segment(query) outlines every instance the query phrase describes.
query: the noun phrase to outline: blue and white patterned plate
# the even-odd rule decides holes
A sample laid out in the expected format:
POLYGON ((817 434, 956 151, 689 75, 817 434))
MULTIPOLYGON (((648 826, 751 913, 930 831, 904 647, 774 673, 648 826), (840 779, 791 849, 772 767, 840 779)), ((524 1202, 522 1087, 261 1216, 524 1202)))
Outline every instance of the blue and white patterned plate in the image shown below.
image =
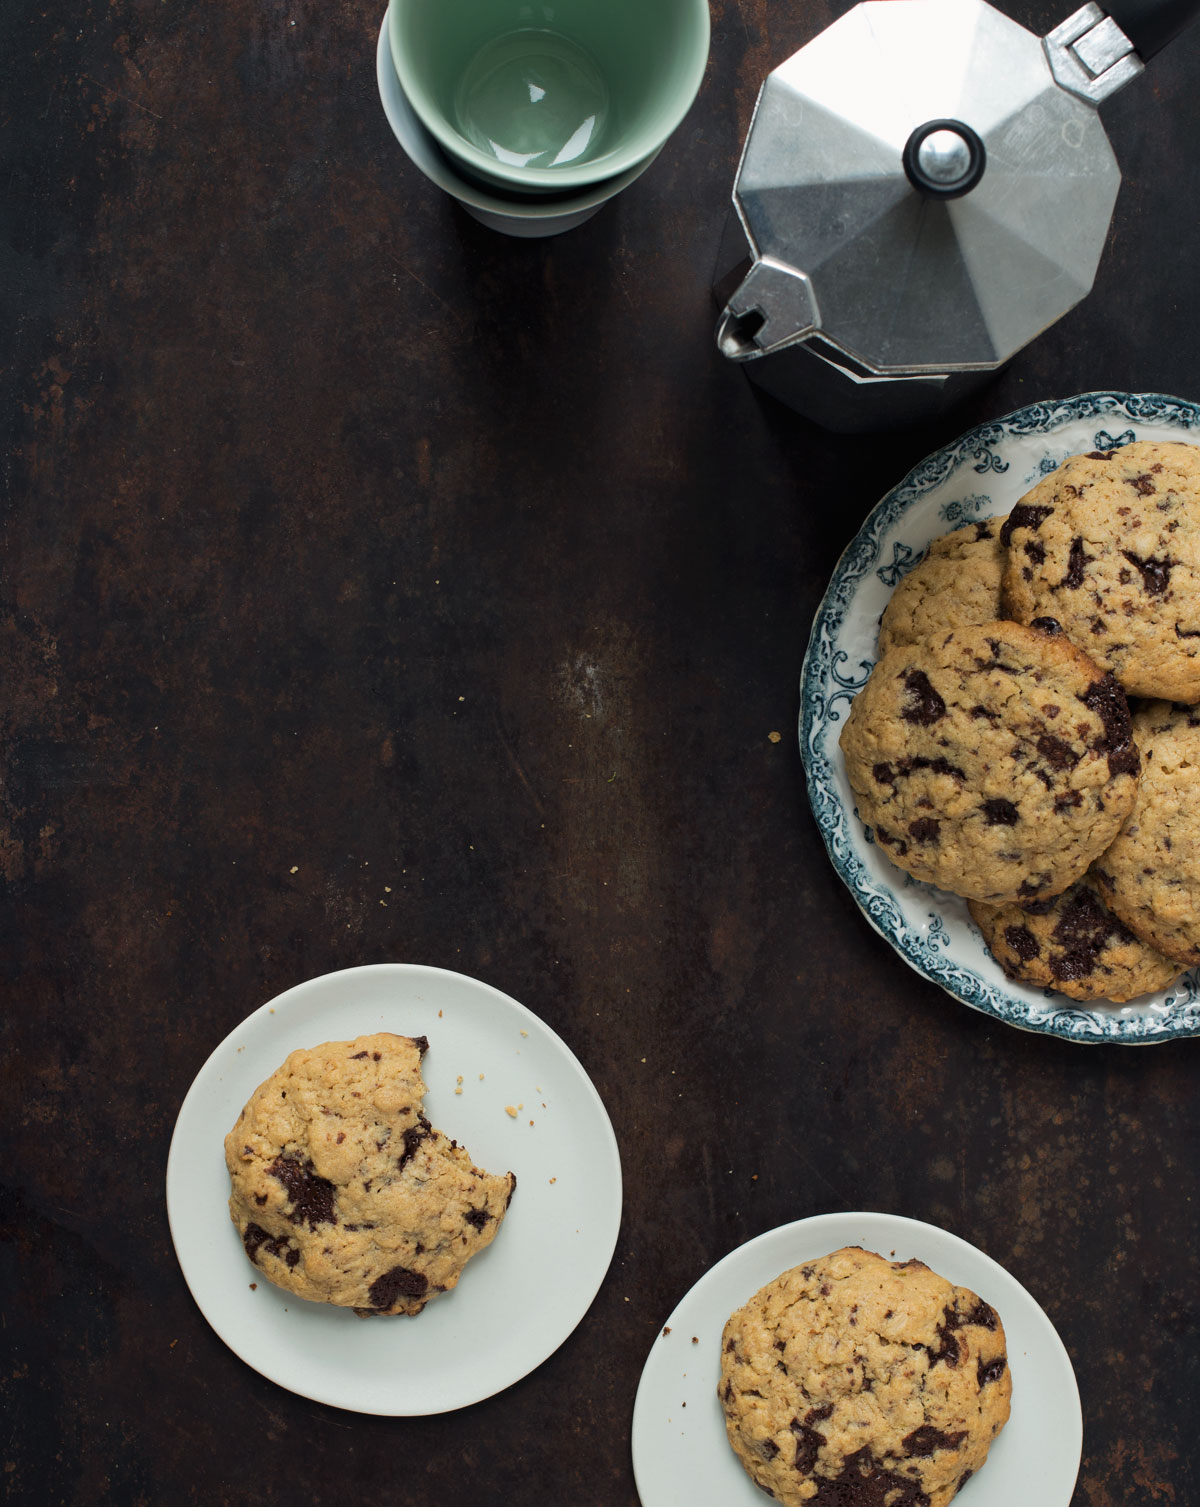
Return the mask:
POLYGON ((870 921, 912 967, 964 1003, 1009 1024, 1079 1042, 1142 1044, 1200 1034, 1200 968, 1186 974, 1168 989, 1121 1006, 1100 1002, 1079 1006, 1060 994, 1009 981, 991 956, 962 899, 912 879, 881 854, 858 817, 837 742, 848 706, 874 666, 879 615, 898 580, 921 559, 931 539, 962 523, 1007 512, 1034 483, 1072 454, 1144 440, 1200 439, 1200 405, 1161 395, 1104 392, 1029 406, 973 430, 923 461, 875 507, 841 558, 816 615, 802 671, 800 741, 811 805, 834 867, 870 921))

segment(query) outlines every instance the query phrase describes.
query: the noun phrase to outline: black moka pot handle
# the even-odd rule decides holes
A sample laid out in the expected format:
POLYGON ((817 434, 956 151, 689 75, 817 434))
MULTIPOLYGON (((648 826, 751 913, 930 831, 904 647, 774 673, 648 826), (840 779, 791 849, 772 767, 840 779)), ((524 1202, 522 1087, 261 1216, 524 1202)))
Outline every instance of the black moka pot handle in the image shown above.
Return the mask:
POLYGON ((1166 46, 1200 14, 1200 0, 1100 0, 1103 7, 1130 40, 1143 61, 1147 61, 1166 46))

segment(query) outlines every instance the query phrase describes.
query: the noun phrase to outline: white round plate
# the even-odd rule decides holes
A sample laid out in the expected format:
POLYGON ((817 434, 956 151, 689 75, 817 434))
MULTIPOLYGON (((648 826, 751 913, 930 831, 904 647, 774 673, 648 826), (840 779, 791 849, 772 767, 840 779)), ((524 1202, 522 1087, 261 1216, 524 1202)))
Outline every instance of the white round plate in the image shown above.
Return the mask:
POLYGON ((989 1452, 987 1463, 955 1499, 965 1507, 1009 1507, 1024 1501, 1042 1507, 1068 1507, 1081 1459, 1082 1419, 1077 1386, 1069 1357, 1047 1316, 1021 1285, 990 1257, 956 1236, 931 1225, 903 1217, 868 1212, 825 1214, 779 1227, 743 1244, 705 1273, 664 1322, 644 1367, 633 1414, 632 1449, 636 1485, 644 1507, 761 1507, 767 1499, 751 1480, 730 1448, 717 1395, 722 1328, 731 1313, 784 1270, 848 1245, 859 1245, 894 1260, 919 1259, 952 1282, 969 1288, 995 1307, 1004 1326, 1013 1386, 1011 1418, 989 1452))
POLYGON ((490 986, 451 971, 408 964, 382 964, 332 973, 298 985, 255 1011, 224 1040, 201 1069, 181 1107, 170 1149, 166 1185, 170 1229, 185 1279, 208 1323, 247 1364, 289 1391, 341 1408, 382 1415, 422 1415, 458 1409, 504 1389, 534 1369, 568 1337, 588 1308, 610 1264, 621 1217, 622 1187, 618 1147, 604 1105, 580 1064, 556 1034, 524 1006, 490 986), (421 1073, 429 1087, 423 1110, 436 1127, 466 1146, 475 1163, 492 1172, 514 1171, 518 1182, 508 1214, 493 1243, 467 1264, 459 1285, 414 1317, 360 1318, 351 1311, 299 1299, 269 1284, 248 1260, 228 1213, 229 1182, 221 1143, 250 1095, 295 1049, 380 1031, 428 1037, 421 1073))
POLYGON ((1200 440, 1200 406, 1162 395, 1091 393, 1061 401, 1032 405, 971 431, 923 461, 873 509, 840 560, 814 620, 801 678, 800 744, 812 808, 833 864, 869 921, 914 969, 966 1004, 1014 1026, 1079 1042, 1149 1043, 1200 1034, 1200 971, 1189 972, 1167 989, 1118 1006, 1104 1002, 1077 1004, 1061 994, 1009 980, 992 958, 962 899, 914 880, 884 857, 858 818, 838 744, 843 716, 874 665, 879 616, 898 580, 920 560, 932 539, 963 523, 1007 512, 1032 485, 1072 454, 1144 440, 1200 440))

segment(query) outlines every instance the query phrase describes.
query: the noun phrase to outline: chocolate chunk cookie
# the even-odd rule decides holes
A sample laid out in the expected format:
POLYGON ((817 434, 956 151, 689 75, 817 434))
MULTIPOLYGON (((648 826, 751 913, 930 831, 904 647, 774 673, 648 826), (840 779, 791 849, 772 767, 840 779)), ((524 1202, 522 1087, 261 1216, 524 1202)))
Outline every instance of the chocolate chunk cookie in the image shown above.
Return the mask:
POLYGON ((956 1287, 915 1259, 898 1264, 853 1246, 785 1272, 730 1317, 723 1331, 719 1393, 731 1445, 754 1482, 787 1507, 945 1507, 968 1478, 983 1466, 991 1444, 1009 1417, 1011 1389, 1003 1328, 994 1308, 966 1288, 956 1287))
POLYGON ((1003 532, 1008 554, 1004 578, 1005 613, 1026 624, 1046 614, 1058 620, 1069 637, 1112 672, 1129 694, 1188 702, 1200 701, 1200 448, 1182 443, 1137 442, 1109 452, 1072 457, 1034 487, 1014 509, 1003 532))
POLYGON ((924 558, 899 581, 882 615, 878 643, 880 656, 898 645, 921 642, 942 630, 993 621, 1003 616, 1001 608, 1002 578, 1008 551, 1000 539, 1005 519, 1001 517, 975 521, 933 540, 924 558))
POLYGON ((1094 871, 1062 894, 1047 900, 993 906, 969 901, 970 912, 993 955, 1010 978, 1056 990, 1078 1001, 1105 999, 1120 1003, 1167 987, 1182 971, 1182 966, 1135 936, 1113 913, 1096 888, 1094 871))
POLYGON ((890 859, 915 876, 960 895, 996 904, 1057 894, 1077 880, 1112 840, 1135 800, 1139 759, 1124 695, 1115 681, 1050 623, 1030 627, 1001 621, 949 631, 923 643, 894 648, 880 660, 852 705, 840 742, 860 815, 890 859))
POLYGON ((1136 935, 1171 959, 1188 966, 1200 963, 1200 706, 1179 706, 1160 701, 1143 705, 1134 716, 1134 735, 1143 756, 1143 773, 1135 806, 1110 847, 1097 862, 1094 873, 1110 906, 1136 935))
POLYGON ((256 1090, 224 1142, 231 1183, 230 1213, 250 1260, 268 1280, 302 1297, 355 1309, 363 1314, 416 1314, 435 1296, 456 1286, 465 1263, 494 1239, 516 1186, 514 1174, 490 1175, 473 1165, 465 1149, 431 1126, 420 1110, 426 1089, 419 1070, 426 1040, 384 1033, 293 1052, 279 1070, 256 1090))

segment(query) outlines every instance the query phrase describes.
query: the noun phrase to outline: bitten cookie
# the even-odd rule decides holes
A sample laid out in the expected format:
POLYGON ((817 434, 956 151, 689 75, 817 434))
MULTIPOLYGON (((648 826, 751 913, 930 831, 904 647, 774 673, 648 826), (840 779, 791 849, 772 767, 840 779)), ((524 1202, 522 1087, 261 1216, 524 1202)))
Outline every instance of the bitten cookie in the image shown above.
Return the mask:
POLYGON ((860 815, 891 860, 915 876, 966 897, 995 903, 1055 895, 1072 884, 1110 843, 1135 800, 1139 762, 1125 697, 1117 684, 1051 624, 1043 628, 997 622, 948 632, 921 644, 897 647, 879 661, 854 701, 840 740, 860 815))
POLYGON ((1129 694, 1188 702, 1200 701, 1200 448, 1180 443, 1136 442, 1109 452, 1071 457, 1021 499, 1002 532, 1009 552, 1004 578, 1005 614, 1026 623, 1046 614, 1058 620, 1069 637, 1114 674, 1129 694))
POLYGON ((1144 761, 1137 801, 1113 843, 1095 865, 1096 878, 1110 906, 1132 931, 1154 948, 1185 965, 1200 964, 1200 707, 1178 706, 1159 701, 1142 706, 1133 718, 1134 734, 1144 761))
POLYGON ((1007 551, 1000 538, 1004 517, 978 520, 933 540, 924 558, 898 582, 881 617, 878 646, 880 656, 898 645, 921 642, 940 631, 996 620, 1003 616, 1001 608, 1002 580, 1007 551))
POLYGON ((474 1166, 465 1149, 432 1127, 420 1110, 426 1089, 419 1069, 427 1040, 384 1033, 293 1052, 281 1068, 255 1091, 224 1142, 231 1184, 230 1213, 250 1260, 269 1281, 304 1298, 353 1308, 364 1314, 418 1314, 429 1299, 456 1286, 466 1262, 494 1240, 516 1185, 514 1174, 491 1175, 474 1166))
POLYGON ((994 1309, 970 1290, 954 1286, 919 1261, 893 1262, 853 1246, 785 1272, 730 1317, 723 1332, 719 1394, 730 1444, 754 1482, 788 1507, 945 1507, 966 1480, 983 1466, 991 1444, 1009 1417, 1011 1389, 1002 1324, 994 1309))
POLYGON ((1010 978, 1056 990, 1078 1001, 1104 999, 1119 1003, 1165 988, 1183 971, 1182 966, 1135 936, 1108 907, 1094 884, 1095 869, 1062 894, 1047 900, 991 906, 971 900, 969 910, 998 963, 1010 978))

